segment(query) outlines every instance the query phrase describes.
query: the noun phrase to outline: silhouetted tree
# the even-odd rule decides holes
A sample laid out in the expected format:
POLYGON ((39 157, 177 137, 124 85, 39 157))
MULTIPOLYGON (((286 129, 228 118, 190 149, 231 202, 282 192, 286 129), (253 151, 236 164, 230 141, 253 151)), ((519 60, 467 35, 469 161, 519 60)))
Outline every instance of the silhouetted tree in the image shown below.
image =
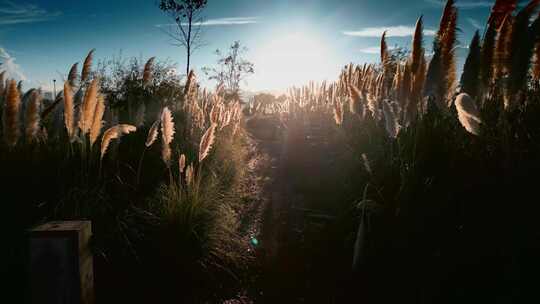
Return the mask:
POLYGON ((224 55, 219 49, 214 52, 219 58, 217 62, 219 66, 215 67, 204 67, 203 72, 207 75, 209 80, 216 80, 219 84, 223 84, 230 93, 235 94, 239 92, 240 88, 240 82, 246 78, 250 74, 254 74, 254 64, 244 59, 243 54, 249 49, 242 47, 239 41, 235 41, 229 48, 228 52, 224 55))
POLYGON ((160 0, 159 4, 159 8, 174 20, 175 24, 165 29, 164 32, 172 38, 174 45, 186 48, 186 75, 189 73, 191 56, 202 44, 201 39, 201 29, 203 22, 201 15, 202 10, 207 6, 207 0, 160 0))

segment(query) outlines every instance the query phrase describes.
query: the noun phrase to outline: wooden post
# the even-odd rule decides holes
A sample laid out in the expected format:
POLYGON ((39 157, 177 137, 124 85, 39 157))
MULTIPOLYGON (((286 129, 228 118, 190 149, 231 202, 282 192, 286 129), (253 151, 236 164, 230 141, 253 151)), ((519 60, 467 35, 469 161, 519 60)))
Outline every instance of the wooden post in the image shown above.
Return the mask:
POLYGON ((81 304, 94 304, 93 275, 93 259, 89 244, 91 236, 91 221, 60 221, 58 222, 50 222, 30 230, 30 281, 31 303, 47 303, 62 304, 66 303, 81 304))

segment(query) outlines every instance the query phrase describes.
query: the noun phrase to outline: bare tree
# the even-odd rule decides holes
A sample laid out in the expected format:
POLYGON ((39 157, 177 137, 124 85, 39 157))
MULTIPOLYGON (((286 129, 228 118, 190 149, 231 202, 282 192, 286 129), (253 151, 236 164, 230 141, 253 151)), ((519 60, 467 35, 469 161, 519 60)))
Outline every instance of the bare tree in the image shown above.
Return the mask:
POLYGON ((219 58, 217 62, 219 66, 215 67, 205 67, 201 70, 207 75, 209 80, 216 80, 219 84, 223 84, 230 93, 238 93, 240 89, 240 85, 241 81, 254 72, 254 64, 244 59, 243 54, 249 49, 242 47, 239 41, 235 41, 229 48, 227 53, 223 54, 219 49, 214 52, 219 58))
POLYGON ((186 61, 187 59, 186 74, 189 74, 190 68, 191 55, 199 48, 202 46, 201 36, 202 34, 202 24, 203 20, 201 13, 207 5, 207 0, 160 0, 159 4, 159 8, 169 16, 175 22, 172 26, 164 28, 164 32, 173 40, 173 45, 186 48, 186 61))

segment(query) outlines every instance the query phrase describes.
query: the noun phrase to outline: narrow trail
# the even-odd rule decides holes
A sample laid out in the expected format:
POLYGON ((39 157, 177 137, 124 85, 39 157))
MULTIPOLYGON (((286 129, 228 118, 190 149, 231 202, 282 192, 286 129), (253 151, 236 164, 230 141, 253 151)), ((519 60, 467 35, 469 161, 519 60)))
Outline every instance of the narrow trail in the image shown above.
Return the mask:
POLYGON ((336 217, 328 206, 332 203, 325 186, 332 169, 330 144, 327 135, 322 132, 320 127, 302 120, 285 128, 278 120, 267 117, 254 119, 247 122, 249 133, 254 142, 257 155, 252 163, 255 182, 261 192, 260 199, 252 206, 253 212, 261 214, 259 222, 252 226, 253 236, 258 236, 258 244, 256 251, 257 263, 259 268, 250 291, 250 297, 254 303, 334 303, 339 289, 330 261, 336 257, 332 250, 332 241, 324 239, 330 235, 327 231, 336 217))

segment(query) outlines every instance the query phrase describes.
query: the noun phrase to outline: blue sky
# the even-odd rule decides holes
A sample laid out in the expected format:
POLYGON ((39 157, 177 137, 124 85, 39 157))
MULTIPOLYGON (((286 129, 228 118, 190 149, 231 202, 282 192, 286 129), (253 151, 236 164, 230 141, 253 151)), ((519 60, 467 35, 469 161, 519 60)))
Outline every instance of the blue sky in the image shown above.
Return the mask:
MULTIPOLYGON (((424 15, 426 34, 425 45, 430 50, 432 41, 429 35, 437 27, 443 4, 436 0, 209 0, 208 6, 203 14, 207 23, 204 27, 204 40, 206 45, 194 55, 193 64, 196 69, 214 64, 216 58, 213 52, 216 48, 224 49, 234 41, 239 39, 249 50, 246 56, 255 63, 255 73, 244 87, 250 90, 282 90, 291 85, 298 85, 309 80, 335 80, 341 67, 350 62, 375 62, 378 58, 377 51, 380 35, 384 29, 389 30, 389 45, 409 46, 411 32, 418 17, 424 15)), ((179 71, 185 71, 184 51, 171 45, 169 39, 160 29, 160 25, 171 23, 169 19, 158 8, 155 0, 96 0, 92 1, 66 0, 0 0, 0 56, 4 56, 5 66, 13 77, 26 79, 26 86, 50 88, 53 78, 60 79, 73 63, 82 61, 89 50, 95 47, 97 60, 118 55, 120 50, 124 56, 150 57, 156 56, 160 59, 169 59, 177 63, 179 71)), ((460 45, 467 46, 474 32, 484 24, 494 0, 456 0, 459 9, 460 45)), ((464 56, 466 49, 457 52, 464 56)))

